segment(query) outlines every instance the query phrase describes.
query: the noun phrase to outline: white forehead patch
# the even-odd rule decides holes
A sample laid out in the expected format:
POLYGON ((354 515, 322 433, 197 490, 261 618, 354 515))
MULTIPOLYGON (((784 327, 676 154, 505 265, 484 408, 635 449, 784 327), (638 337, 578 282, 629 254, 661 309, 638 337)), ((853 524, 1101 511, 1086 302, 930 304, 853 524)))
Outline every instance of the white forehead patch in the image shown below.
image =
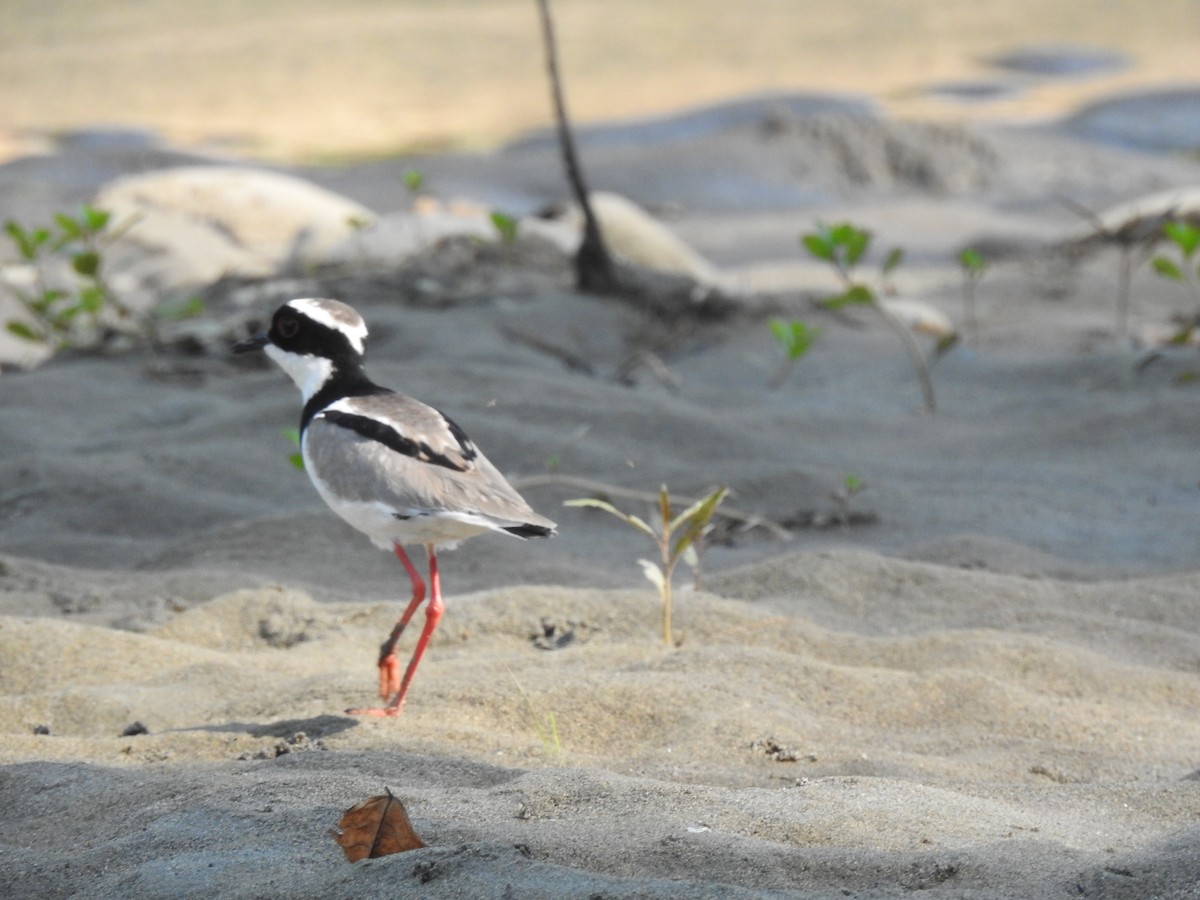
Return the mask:
POLYGON ((345 335, 354 349, 361 355, 365 353, 365 341, 368 331, 365 323, 355 310, 339 301, 313 298, 302 298, 289 301, 287 305, 315 321, 345 335))

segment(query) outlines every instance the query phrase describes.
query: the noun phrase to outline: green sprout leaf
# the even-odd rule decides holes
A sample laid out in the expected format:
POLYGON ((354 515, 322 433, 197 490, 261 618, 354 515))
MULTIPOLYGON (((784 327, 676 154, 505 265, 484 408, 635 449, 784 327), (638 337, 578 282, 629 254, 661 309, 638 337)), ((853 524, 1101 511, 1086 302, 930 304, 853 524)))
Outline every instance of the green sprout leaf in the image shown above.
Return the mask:
POLYGON ((871 304, 875 298, 874 292, 867 286, 855 283, 851 285, 842 293, 821 301, 819 305, 831 310, 837 310, 852 305, 871 304))
POLYGON ((658 588, 662 601, 663 641, 668 646, 675 646, 672 630, 672 575, 677 564, 690 548, 697 563, 700 559, 694 548, 706 531, 717 506, 727 494, 727 489, 723 487, 692 503, 681 513, 673 517, 668 490, 664 484, 656 497, 662 527, 657 531, 640 518, 621 511, 608 502, 594 498, 583 498, 565 501, 564 506, 597 508, 606 511, 648 535, 657 546, 660 556, 659 563, 639 558, 638 563, 646 577, 658 588))
POLYGON ((663 523, 665 532, 669 534, 672 528, 667 524, 671 522, 672 511, 669 494, 666 484, 664 484, 660 486, 660 491, 658 496, 660 521, 663 523))
MULTIPOLYGON (((20 292, 17 298, 36 321, 28 330, 37 338, 51 340, 60 348, 80 343, 104 343, 114 332, 110 329, 96 327, 101 313, 108 309, 124 317, 132 314, 111 292, 101 277, 103 243, 96 237, 109 226, 111 212, 84 204, 76 216, 61 212, 53 214, 51 227, 26 229, 14 221, 5 222, 4 231, 17 248, 23 260, 36 267, 36 290, 28 293, 20 292), (48 289, 43 265, 48 254, 53 254, 55 263, 66 263, 75 276, 68 289, 48 289)), ((8 330, 14 334, 21 334, 24 329, 19 325, 8 330)), ((106 236, 108 242, 119 237, 120 233, 106 236)))
POLYGON ((86 277, 93 278, 97 275, 100 265, 100 257, 98 253, 93 251, 85 251, 80 253, 74 254, 71 258, 72 267, 76 273, 86 277))
MULTIPOLYGON (((831 262, 842 285, 842 292, 818 302, 825 309, 838 310, 851 305, 873 305, 892 329, 896 332, 916 370, 920 381, 926 409, 932 412, 935 406, 928 361, 906 325, 878 301, 878 293, 856 274, 855 265, 866 256, 872 240, 872 233, 849 222, 843 222, 830 226, 819 225, 814 233, 802 236, 802 242, 812 256, 831 262)), ((903 250, 894 247, 887 255, 881 267, 878 288, 879 292, 890 292, 889 275, 903 260, 903 250)))
POLYGON ((885 277, 897 268, 903 260, 904 254, 903 248, 895 247, 888 254, 882 266, 882 272, 885 277))
POLYGON ((70 216, 64 213, 56 213, 53 218, 59 228, 64 239, 78 239, 83 237, 83 228, 82 224, 70 216))
POLYGON ((1200 229, 1186 222, 1174 221, 1169 221, 1163 224, 1163 232, 1170 240, 1178 246, 1185 259, 1190 259, 1200 244, 1200 229))
POLYGON ((581 498, 565 501, 564 506, 579 507, 587 507, 599 509, 606 511, 657 540, 657 535, 651 527, 638 516, 622 512, 610 503, 594 498, 581 498))
POLYGON ((28 341, 40 341, 43 337, 27 324, 23 322, 15 321, 11 321, 6 324, 7 331, 15 336, 28 341))
POLYGON ((404 172, 402 176, 403 182, 406 188, 412 193, 416 193, 423 187, 425 179, 423 173, 415 169, 409 169, 404 172))
POLYGON ((972 275, 981 274, 986 267, 986 262, 982 254, 972 248, 964 248, 959 255, 959 263, 965 272, 972 275))
POLYGON ((818 233, 802 235, 801 241, 810 254, 816 258, 829 261, 833 259, 835 250, 833 243, 826 234, 818 233))
POLYGON ((834 263, 839 269, 844 272, 854 267, 865 254, 871 242, 871 233, 848 222, 843 222, 831 226, 819 225, 815 232, 802 235, 801 242, 813 257, 834 263))
POLYGON ((80 298, 76 297, 68 303, 61 304, 47 316, 49 322, 57 328, 62 329, 69 325, 71 321, 77 317, 80 312, 84 311, 84 306, 80 298))
POLYGON ((81 222, 84 228, 89 232, 93 234, 99 233, 105 229, 110 221, 111 213, 105 210, 100 209, 85 205, 82 210, 81 222))
POLYGON ((515 218, 499 211, 493 211, 490 215, 490 220, 498 233, 503 243, 510 244, 516 239, 518 230, 518 224, 515 218))
POLYGON ((1161 256, 1156 256, 1151 261, 1152 267, 1157 274, 1166 278, 1177 281, 1184 281, 1184 275, 1179 266, 1168 258, 1161 256))
POLYGON ((1190 326, 1185 325, 1172 335, 1168 343, 1174 345, 1185 345, 1190 343, 1194 329, 1190 326))
POLYGON ((776 339, 782 347, 790 360, 796 360, 803 356, 809 349, 821 332, 820 328, 809 326, 801 320, 786 321, 777 319, 769 321, 769 326, 776 339))
POLYGON ((50 232, 44 228, 38 228, 27 231, 14 221, 9 220, 4 227, 5 231, 16 246, 21 257, 27 262, 34 262, 37 258, 40 248, 47 243, 50 237, 50 232))
POLYGON ((669 523, 668 532, 673 534, 682 527, 683 531, 676 540, 671 553, 671 562, 674 563, 706 530, 717 507, 728 494, 728 489, 722 486, 694 503, 669 523))
POLYGON ((103 288, 97 285, 89 285, 80 289, 78 297, 77 310, 86 312, 94 316, 104 306, 107 296, 103 288))
POLYGON ((960 340, 960 335, 956 332, 940 337, 937 341, 934 348, 934 353, 935 357, 941 356, 948 352, 956 346, 960 340))
POLYGON ((49 315, 51 308, 55 306, 58 302, 66 297, 65 292, 58 290, 47 290, 40 296, 29 299, 27 304, 30 310, 43 317, 49 315))
POLYGON ((834 233, 835 241, 844 248, 844 260, 847 268, 854 266, 865 253, 870 243, 871 237, 870 233, 856 228, 848 223, 837 227, 834 233))
MULTIPOLYGON (((300 445, 300 435, 297 429, 288 428, 281 431, 284 437, 294 446, 298 448, 300 445)), ((288 455, 289 462, 295 468, 301 470, 305 469, 302 453, 298 452, 294 452, 288 455)))

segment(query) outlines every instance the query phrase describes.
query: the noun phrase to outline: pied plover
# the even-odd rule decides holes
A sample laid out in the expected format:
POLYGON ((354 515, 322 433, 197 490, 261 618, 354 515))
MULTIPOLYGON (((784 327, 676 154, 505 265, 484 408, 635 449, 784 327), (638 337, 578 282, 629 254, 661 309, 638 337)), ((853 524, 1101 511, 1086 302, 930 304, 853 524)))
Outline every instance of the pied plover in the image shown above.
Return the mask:
POLYGON ((367 327, 359 314, 348 305, 331 299, 296 299, 276 310, 268 331, 234 345, 235 353, 264 350, 298 385, 304 402, 300 425, 300 445, 305 468, 316 489, 332 510, 381 548, 393 551, 408 573, 412 586, 412 599, 382 646, 379 657, 380 695, 388 701, 382 708, 352 709, 349 713, 386 716, 399 715, 416 669, 443 612, 437 557, 437 547, 449 548, 464 539, 493 530, 525 539, 553 536, 556 523, 535 513, 457 424, 436 409, 371 382, 363 368, 367 327), (402 679, 394 647, 425 596, 425 584, 403 548, 405 544, 424 544, 428 557, 430 595, 424 626, 402 679))

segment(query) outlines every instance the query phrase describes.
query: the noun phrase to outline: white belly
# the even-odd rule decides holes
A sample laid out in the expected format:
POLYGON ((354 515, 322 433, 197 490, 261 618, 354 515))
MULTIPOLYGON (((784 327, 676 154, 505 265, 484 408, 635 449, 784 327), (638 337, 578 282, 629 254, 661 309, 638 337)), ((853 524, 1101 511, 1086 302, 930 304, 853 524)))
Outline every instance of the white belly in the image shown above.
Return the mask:
POLYGON ((326 503, 336 514, 353 527, 368 536, 374 544, 382 549, 391 550, 394 544, 433 544, 451 547, 459 541, 491 530, 487 525, 465 520, 451 513, 416 513, 401 519, 389 505, 378 502, 348 502, 332 494, 323 483, 313 478, 314 484, 326 503))

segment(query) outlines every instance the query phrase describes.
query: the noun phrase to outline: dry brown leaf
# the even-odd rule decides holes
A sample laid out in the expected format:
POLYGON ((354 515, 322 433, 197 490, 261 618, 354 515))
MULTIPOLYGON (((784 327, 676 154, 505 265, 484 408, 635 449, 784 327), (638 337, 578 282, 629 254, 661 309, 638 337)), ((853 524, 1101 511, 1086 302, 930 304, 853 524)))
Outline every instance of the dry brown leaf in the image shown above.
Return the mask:
POLYGON ((366 858, 374 858, 424 847, 424 842, 418 837, 413 829, 402 802, 385 787, 386 794, 373 797, 359 803, 345 811, 338 823, 338 830, 330 832, 341 847, 348 861, 354 862, 366 858))

